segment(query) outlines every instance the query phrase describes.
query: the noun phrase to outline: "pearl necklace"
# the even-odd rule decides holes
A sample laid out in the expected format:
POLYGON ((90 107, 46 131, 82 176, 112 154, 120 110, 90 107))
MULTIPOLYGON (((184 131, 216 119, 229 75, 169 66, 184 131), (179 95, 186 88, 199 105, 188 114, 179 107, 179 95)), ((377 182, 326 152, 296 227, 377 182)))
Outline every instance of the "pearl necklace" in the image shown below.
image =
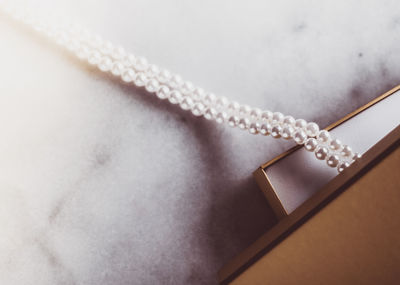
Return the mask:
POLYGON ((63 25, 57 26, 48 24, 22 11, 9 6, 0 5, 1 10, 11 18, 28 26, 38 33, 52 41, 103 72, 108 73, 120 78, 123 82, 144 88, 148 93, 156 95, 159 99, 168 101, 172 104, 177 104, 184 110, 188 110, 195 116, 202 116, 209 120, 213 120, 220 124, 225 123, 232 127, 237 127, 243 130, 247 130, 252 134, 270 135, 274 138, 282 138, 286 140, 293 140, 296 144, 304 146, 307 151, 314 152, 316 159, 325 160, 327 165, 334 168, 341 172, 357 159, 361 157, 359 153, 354 153, 350 147, 341 143, 338 139, 332 137, 328 131, 320 129, 315 122, 307 122, 303 119, 295 119, 291 116, 286 116, 279 112, 273 112, 240 104, 234 101, 230 101, 225 97, 220 97, 195 86, 190 82, 185 80, 179 75, 150 63, 143 57, 139 57, 131 53, 127 53, 124 48, 115 45, 108 41, 103 40, 100 36, 91 34, 88 30, 75 26, 63 25))

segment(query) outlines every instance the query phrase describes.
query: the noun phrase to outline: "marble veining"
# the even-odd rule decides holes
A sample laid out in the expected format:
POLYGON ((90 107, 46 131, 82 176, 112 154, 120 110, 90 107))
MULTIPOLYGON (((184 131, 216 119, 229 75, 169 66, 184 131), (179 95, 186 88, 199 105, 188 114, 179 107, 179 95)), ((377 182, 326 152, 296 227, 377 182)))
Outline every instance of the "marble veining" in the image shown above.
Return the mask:
MULTIPOLYGON (((220 267, 274 224, 274 216, 250 175, 256 167, 285 150, 290 145, 269 138, 254 136, 194 117, 133 87, 127 86, 95 71, 0 16, 0 137, 0 284, 217 284, 216 273, 220 267)), ((324 127, 400 82, 400 10, 397 1, 333 1, 178 1, 136 0, 132 1, 78 0, 42 1, 28 2, 40 11, 80 22, 107 38, 176 72, 206 89, 242 102, 315 121, 324 127)))

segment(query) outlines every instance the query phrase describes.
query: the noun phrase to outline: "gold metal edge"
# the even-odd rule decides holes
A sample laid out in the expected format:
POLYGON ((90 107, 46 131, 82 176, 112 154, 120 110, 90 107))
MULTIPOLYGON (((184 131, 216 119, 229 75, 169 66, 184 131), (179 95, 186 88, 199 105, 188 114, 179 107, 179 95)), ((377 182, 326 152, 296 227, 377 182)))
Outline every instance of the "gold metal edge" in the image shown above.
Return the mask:
POLYGON ((260 167, 255 171, 254 171, 253 175, 259 187, 262 191, 273 211, 278 220, 283 218, 287 216, 288 214, 286 210, 282 206, 282 202, 272 187, 272 184, 266 174, 264 170, 260 167))
POLYGON ((325 128, 326 130, 330 130, 340 125, 346 121, 360 113, 379 102, 391 95, 400 90, 400 84, 381 95, 364 105, 352 112, 335 122, 325 128))

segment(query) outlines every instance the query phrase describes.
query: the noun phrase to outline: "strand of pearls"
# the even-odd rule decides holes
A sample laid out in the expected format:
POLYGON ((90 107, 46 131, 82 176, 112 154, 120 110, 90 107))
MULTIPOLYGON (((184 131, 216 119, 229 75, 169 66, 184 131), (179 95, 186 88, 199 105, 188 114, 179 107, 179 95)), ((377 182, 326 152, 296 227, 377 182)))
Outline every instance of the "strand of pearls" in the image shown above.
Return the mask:
POLYGON ((273 112, 240 104, 234 101, 230 101, 225 97, 219 97, 213 94, 193 85, 190 81, 186 81, 179 75, 149 63, 146 59, 127 52, 121 47, 115 45, 88 31, 77 26, 58 26, 50 25, 31 16, 23 11, 4 6, 3 11, 17 21, 27 25, 37 32, 74 54, 80 59, 87 62, 91 65, 97 67, 100 71, 110 73, 127 84, 132 84, 146 89, 149 93, 154 94, 160 99, 167 100, 172 104, 179 105, 182 109, 190 111, 196 116, 203 116, 209 120, 214 120, 218 123, 225 123, 232 127, 237 127, 243 130, 247 130, 252 134, 270 135, 274 138, 282 138, 286 140, 293 140, 299 145, 303 145, 307 151, 314 152, 316 159, 325 160, 327 165, 336 168, 340 173, 361 155, 354 153, 350 147, 341 143, 338 139, 332 137, 328 131, 320 129, 316 123, 306 121, 302 119, 295 119, 291 116, 286 116, 279 112, 273 112))

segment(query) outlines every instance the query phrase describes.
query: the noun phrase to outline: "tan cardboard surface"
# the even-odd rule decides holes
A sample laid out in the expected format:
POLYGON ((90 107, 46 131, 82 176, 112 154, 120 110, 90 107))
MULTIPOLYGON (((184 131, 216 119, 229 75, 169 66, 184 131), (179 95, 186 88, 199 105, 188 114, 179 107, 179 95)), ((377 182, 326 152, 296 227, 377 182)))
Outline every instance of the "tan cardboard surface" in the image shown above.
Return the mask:
POLYGON ((231 284, 336 284, 400 284, 400 147, 381 161, 340 195, 332 201, 235 279, 231 284))

